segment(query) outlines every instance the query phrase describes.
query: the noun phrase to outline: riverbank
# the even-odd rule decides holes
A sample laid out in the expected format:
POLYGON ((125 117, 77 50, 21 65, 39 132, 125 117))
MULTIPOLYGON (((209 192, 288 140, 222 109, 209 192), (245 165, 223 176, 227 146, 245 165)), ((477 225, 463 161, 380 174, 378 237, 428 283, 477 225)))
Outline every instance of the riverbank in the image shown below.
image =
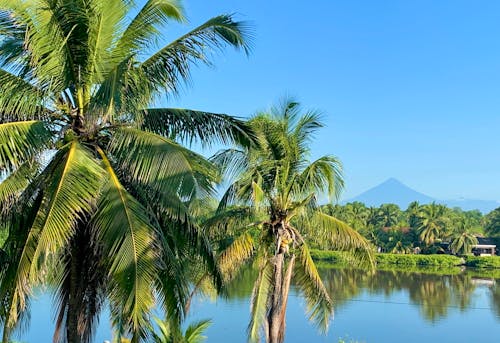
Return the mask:
MULTIPOLYGON (((480 269, 500 270, 500 256, 486 256, 482 257, 470 256, 465 256, 461 257, 441 254, 433 255, 399 254, 383 253, 376 253, 377 270, 387 267, 404 267, 405 270, 409 267, 433 267, 438 269, 443 268, 455 268, 466 267, 480 269)), ((339 265, 350 265, 352 261, 352 256, 343 252, 319 250, 313 249, 311 253, 312 258, 318 262, 327 262, 339 265)))

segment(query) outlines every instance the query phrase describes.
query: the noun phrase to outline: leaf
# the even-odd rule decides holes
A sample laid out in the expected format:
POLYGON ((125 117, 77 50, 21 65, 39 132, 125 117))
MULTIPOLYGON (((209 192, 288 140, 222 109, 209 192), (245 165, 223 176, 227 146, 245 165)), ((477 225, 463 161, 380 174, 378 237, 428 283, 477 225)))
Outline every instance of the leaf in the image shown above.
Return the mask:
POLYGON ((195 64, 198 62, 209 64, 207 53, 216 50, 220 50, 226 44, 242 49, 248 53, 250 48, 248 41, 250 38, 247 25, 242 22, 235 22, 230 15, 220 15, 209 20, 183 36, 169 44, 151 56, 140 65, 141 69, 147 77, 145 81, 150 85, 149 88, 158 90, 161 88, 176 92, 181 81, 189 79, 191 64, 195 64))
POLYGON ((41 201, 36 210, 32 224, 28 226, 24 225, 19 228, 27 233, 21 244, 19 256, 16 257, 12 291, 12 299, 9 308, 9 317, 5 325, 12 328, 17 321, 18 315, 26 309, 26 297, 29 293, 32 285, 36 284, 43 275, 43 262, 46 257, 55 253, 64 246, 73 233, 76 220, 89 213, 92 208, 92 201, 98 195, 101 185, 100 179, 103 171, 88 151, 77 142, 72 142, 61 148, 49 165, 42 174, 45 180, 45 184, 39 197, 41 201))
POLYGON ((30 273, 32 278, 36 277, 38 267, 35 263, 46 254, 55 253, 67 243, 75 228, 75 222, 91 212, 94 200, 98 197, 102 184, 101 179, 104 172, 90 152, 75 140, 60 150, 49 167, 50 172, 45 177, 44 197, 31 229, 36 234, 37 238, 33 243, 34 253, 32 257, 33 262, 30 273))
POLYGON ((265 264, 260 268, 258 277, 254 284, 251 299, 251 319, 247 329, 250 342, 259 342, 259 331, 265 322, 267 315, 269 293, 272 285, 272 276, 273 268, 271 264, 265 261, 265 264))
POLYGON ((19 121, 31 119, 39 119, 42 115, 45 93, 29 82, 32 80, 26 80, 3 69, 0 69, 0 121, 19 121))
POLYGON ((0 183, 0 218, 5 218, 6 214, 8 214, 13 206, 18 201, 21 194, 33 179, 34 175, 37 173, 40 166, 38 162, 34 161, 28 161, 23 164, 17 169, 12 172, 9 176, 0 183))
POLYGON ((316 211, 310 224, 314 228, 315 240, 327 242, 329 249, 334 250, 346 251, 352 253, 355 258, 354 262, 358 264, 363 264, 373 269, 375 265, 375 260, 373 248, 369 242, 360 234, 343 222, 332 216, 330 216, 319 211, 316 211))
POLYGON ((37 154, 48 146, 51 134, 47 128, 45 123, 38 121, 26 121, 22 122, 0 123, 0 171, 11 171, 25 162, 31 160, 37 154))
POLYGON ((173 20, 181 22, 185 20, 181 3, 175 0, 148 0, 129 24, 121 37, 117 47, 119 50, 132 51, 140 51, 141 48, 148 48, 150 43, 155 40, 159 33, 159 25, 166 24, 169 20, 173 20))
POLYGON ((327 331, 330 319, 333 314, 333 304, 325 288, 314 263, 310 255, 309 248, 305 245, 299 246, 299 253, 298 258, 299 262, 295 264, 294 273, 294 279, 298 288, 304 296, 307 306, 307 310, 310 320, 315 322, 323 332, 327 331))
POLYGON ((216 142, 226 144, 235 142, 243 146, 248 146, 254 143, 255 139, 251 130, 247 124, 243 121, 228 115, 187 109, 166 108, 145 109, 143 127, 145 130, 153 132, 178 141, 191 143, 193 140, 198 139, 204 144, 216 142))
POLYGON ((122 128, 115 131, 109 146, 109 150, 122 170, 126 170, 129 178, 140 184, 148 185, 152 190, 159 192, 173 190, 181 196, 189 199, 198 196, 204 197, 213 191, 213 182, 217 180, 217 172, 212 164, 201 156, 184 148, 172 141, 156 134, 131 128, 122 128))
POLYGON ((253 239, 249 233, 245 232, 239 236, 223 251, 221 253, 219 260, 220 267, 222 272, 226 279, 230 279, 234 276, 234 272, 238 270, 241 265, 246 261, 253 255, 255 247, 253 239))
POLYGON ((159 275, 159 263, 160 255, 157 241, 158 229, 150 222, 147 209, 129 194, 120 182, 107 157, 102 150, 98 149, 107 173, 106 184, 97 205, 97 210, 92 220, 93 224, 98 231, 99 238, 104 245, 104 253, 109 256, 108 274, 111 279, 110 290, 110 298, 114 305, 122 313, 112 313, 115 318, 124 318, 128 329, 135 335, 139 337, 146 337, 149 325, 147 316, 154 305, 154 299, 153 288, 159 275))
POLYGON ((204 336, 203 337, 203 332, 212 324, 212 320, 202 320, 189 324, 185 332, 184 338, 185 336, 186 343, 200 343, 204 341, 208 337, 204 336))

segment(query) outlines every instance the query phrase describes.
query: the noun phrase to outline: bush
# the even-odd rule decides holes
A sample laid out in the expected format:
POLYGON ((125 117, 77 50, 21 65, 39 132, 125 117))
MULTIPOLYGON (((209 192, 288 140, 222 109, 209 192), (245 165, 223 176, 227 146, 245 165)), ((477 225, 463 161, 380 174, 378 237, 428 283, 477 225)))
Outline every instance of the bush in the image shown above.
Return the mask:
POLYGON ((465 262, 467 267, 480 268, 500 268, 500 256, 482 256, 478 257, 474 256, 467 256, 466 258, 466 262, 465 262))
MULTIPOLYGON (((450 255, 423 255, 401 254, 380 253, 376 255, 376 261, 378 265, 419 266, 431 266, 450 267, 462 265, 464 264, 464 259, 450 255)), ((329 262, 337 264, 350 264, 353 256, 342 252, 319 250, 311 250, 311 256, 316 261, 320 261, 329 262)))
POLYGON ((377 254, 376 257, 377 264, 385 265, 390 264, 409 266, 430 266, 451 267, 460 265, 464 264, 464 260, 458 257, 450 255, 414 255, 392 254, 385 254, 377 254))

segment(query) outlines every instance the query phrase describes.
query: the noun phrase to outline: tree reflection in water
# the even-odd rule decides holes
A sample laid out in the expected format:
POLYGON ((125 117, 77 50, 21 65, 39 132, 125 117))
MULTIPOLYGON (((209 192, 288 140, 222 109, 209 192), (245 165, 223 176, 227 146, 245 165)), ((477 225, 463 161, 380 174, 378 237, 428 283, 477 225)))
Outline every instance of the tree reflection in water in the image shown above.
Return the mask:
MULTIPOLYGON (((350 301, 361 296, 364 291, 368 294, 389 296, 399 292, 406 292, 408 296, 408 303, 418 306, 422 316, 425 320, 434 323, 447 317, 451 308, 464 312, 475 307, 473 294, 477 287, 488 287, 490 294, 491 301, 490 305, 497 316, 500 317, 500 279, 487 278, 483 277, 479 278, 463 271, 450 269, 450 275, 434 274, 424 271, 378 270, 374 272, 369 272, 364 270, 347 268, 340 268, 324 265, 318 268, 328 293, 334 301, 336 309, 342 308, 350 301), (477 280, 481 280, 482 286, 479 286, 477 280)), ((249 267, 241 272, 226 288, 226 296, 231 299, 243 300, 251 296, 253 282, 258 274, 249 267)))
MULTIPOLYGON (((431 322, 435 322, 448 316, 448 308, 457 308, 462 312, 474 306, 472 295, 478 286, 473 282, 474 278, 468 273, 463 273, 452 275, 431 274, 423 272, 387 271, 379 270, 371 274, 363 270, 336 268, 328 268, 320 270, 329 294, 334 298, 337 308, 366 290, 370 294, 381 294, 388 296, 396 292, 407 291, 410 303, 419 306, 423 318, 431 322)), ((500 317, 500 280, 488 279, 491 283, 490 288, 493 307, 500 317)))

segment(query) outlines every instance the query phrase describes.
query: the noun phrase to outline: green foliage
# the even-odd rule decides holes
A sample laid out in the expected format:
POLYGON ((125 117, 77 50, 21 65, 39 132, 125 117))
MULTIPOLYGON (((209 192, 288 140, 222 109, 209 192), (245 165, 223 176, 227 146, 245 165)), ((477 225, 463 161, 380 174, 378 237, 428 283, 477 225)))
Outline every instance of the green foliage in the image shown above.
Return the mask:
POLYGON ((466 256, 465 258, 466 262, 466 266, 470 267, 479 268, 500 268, 500 256, 466 256))
MULTIPOLYGON (((383 254, 376 254, 376 259, 377 267, 388 265, 417 266, 430 266, 449 267, 463 265, 464 261, 463 259, 455 256, 439 254, 441 255, 418 255, 381 253, 383 254)), ((352 257, 344 252, 333 251, 311 250, 311 256, 318 261, 328 261, 336 264, 347 265, 351 263, 352 257)))
POLYGON ((485 232, 489 235, 496 237, 500 237, 500 208, 497 208, 485 216, 484 221, 485 232))
POLYGON ((376 258, 377 262, 377 265, 392 264, 398 265, 413 266, 436 266, 449 267, 461 265, 464 263, 464 260, 460 258, 455 256, 439 254, 440 255, 411 255, 391 254, 387 254, 377 254, 376 258))
POLYGON ((180 145, 195 139, 205 144, 212 142, 236 142, 247 148, 256 141, 247 124, 228 115, 189 110, 148 108, 159 95, 174 94, 185 81, 189 80, 191 67, 197 63, 210 64, 212 53, 227 46, 250 51, 248 26, 229 15, 216 16, 170 43, 162 42, 162 27, 168 23, 186 21, 179 1, 149 0, 139 9, 134 1, 112 0, 61 1, 3 0, 0 4, 0 238, 2 246, 0 272, 0 321, 4 325, 2 341, 8 342, 10 333, 29 318, 29 301, 34 287, 49 286, 55 290, 57 317, 54 340, 90 341, 103 303, 110 303, 112 321, 118 334, 126 334, 135 343, 146 340, 150 326, 150 313, 156 303, 171 318, 182 319, 189 289, 187 261, 197 260, 199 269, 211 274, 215 285, 220 285, 220 275, 211 246, 194 219, 195 203, 212 195, 218 172, 212 163, 180 145))
POLYGON ((309 142, 313 135, 322 125, 319 114, 313 111, 302 111, 300 104, 287 98, 283 103, 251 118, 249 124, 256 134, 259 145, 221 151, 212 158, 213 162, 221 167, 230 184, 224 195, 214 216, 205 223, 214 238, 218 238, 215 232, 222 229, 230 236, 232 241, 221 254, 222 267, 230 273, 252 258, 259 267, 259 275, 254 285, 251 309, 251 320, 248 329, 250 341, 258 341, 262 327, 273 326, 269 330, 277 341, 283 341, 284 334, 286 305, 290 283, 293 278, 299 290, 304 295, 309 316, 321 329, 326 330, 333 310, 333 306, 309 253, 308 244, 303 236, 314 237, 314 243, 350 252, 369 265, 373 263, 372 247, 361 235, 346 224, 332 216, 322 212, 317 203, 318 197, 325 195, 332 199, 336 198, 343 186, 340 161, 332 156, 323 156, 313 161, 309 160, 311 154, 309 142))

